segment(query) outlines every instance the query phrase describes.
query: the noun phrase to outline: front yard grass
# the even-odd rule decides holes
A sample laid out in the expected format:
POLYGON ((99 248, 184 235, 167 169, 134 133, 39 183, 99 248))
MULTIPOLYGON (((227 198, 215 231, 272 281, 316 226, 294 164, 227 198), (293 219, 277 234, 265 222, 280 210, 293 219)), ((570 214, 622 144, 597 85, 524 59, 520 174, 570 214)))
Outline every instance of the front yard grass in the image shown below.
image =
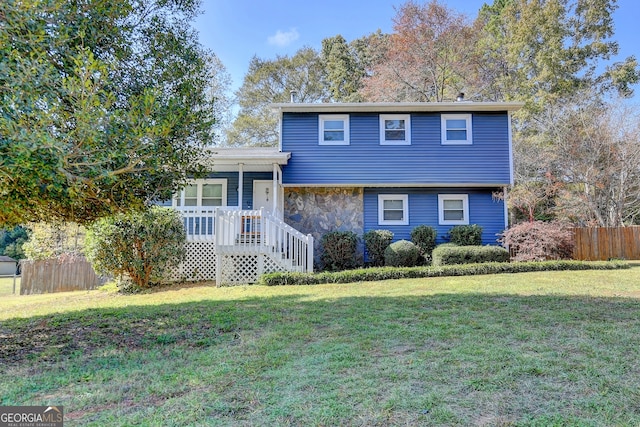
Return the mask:
POLYGON ((66 425, 245 425, 249 426, 382 425, 594 425, 640 425, 640 266, 625 270, 568 271, 402 280, 309 286, 216 288, 209 286, 169 288, 156 292, 127 296, 101 291, 29 296, 3 296, 0 301, 0 405, 64 405, 66 425))

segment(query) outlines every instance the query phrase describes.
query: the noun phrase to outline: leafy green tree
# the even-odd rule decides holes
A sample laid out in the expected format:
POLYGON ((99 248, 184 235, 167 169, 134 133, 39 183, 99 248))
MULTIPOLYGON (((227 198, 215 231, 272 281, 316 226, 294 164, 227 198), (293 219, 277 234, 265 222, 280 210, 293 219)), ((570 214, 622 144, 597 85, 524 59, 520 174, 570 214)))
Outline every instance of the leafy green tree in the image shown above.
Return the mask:
POLYGON ((163 279, 164 275, 172 269, 178 267, 185 257, 185 247, 186 235, 182 220, 177 212, 172 209, 155 206, 141 212, 135 212, 102 218, 91 225, 88 229, 86 243, 86 255, 96 271, 101 274, 110 274, 131 282, 137 287, 144 288, 163 279))
POLYGON ((11 229, 4 229, 0 230, 0 254, 3 255, 8 256, 17 260, 26 258, 23 248, 24 243, 28 241, 29 237, 27 228, 22 226, 17 226, 11 229))
POLYGON ((278 118, 270 108, 270 104, 276 102, 290 102, 291 91, 295 91, 296 102, 304 102, 311 103, 327 99, 329 95, 323 82, 324 67, 318 52, 311 48, 306 47, 301 49, 293 57, 283 56, 277 56, 275 60, 264 60, 254 56, 251 61, 243 83, 236 95, 240 110, 238 115, 227 135, 227 144, 234 146, 248 145, 253 146, 276 146, 278 142, 278 118))
POLYGON ((332 99, 337 102, 357 102, 361 99, 358 93, 362 85, 362 80, 365 75, 364 69, 359 66, 354 50, 340 34, 333 37, 322 40, 322 46, 321 55, 325 68, 325 77, 332 99))
POLYGON ((26 258, 34 260, 40 260, 64 257, 75 257, 84 255, 84 251, 85 235, 86 231, 84 227, 76 223, 48 222, 50 223, 40 222, 30 224, 29 240, 23 244, 23 248, 26 258))
POLYGON ((88 0, 82 3, 63 0, 12 0, 0 2, 0 224, 15 224, 41 220, 67 220, 86 222, 105 215, 137 208, 153 200, 167 198, 183 184, 189 172, 193 171, 202 147, 211 141, 215 99, 209 95, 212 78, 209 55, 199 44, 190 22, 198 12, 198 0, 88 0))
POLYGON ((577 2, 570 0, 495 0, 492 5, 485 4, 480 11, 477 24, 482 29, 476 50, 484 79, 484 98, 492 100, 517 100, 526 102, 525 114, 540 112, 546 104, 560 102, 587 88, 596 90, 596 95, 615 89, 625 96, 632 94, 632 85, 640 81, 640 75, 636 58, 630 57, 615 64, 608 64, 609 59, 618 53, 618 43, 612 39, 614 32, 613 12, 616 8, 615 0, 586 0, 577 2))

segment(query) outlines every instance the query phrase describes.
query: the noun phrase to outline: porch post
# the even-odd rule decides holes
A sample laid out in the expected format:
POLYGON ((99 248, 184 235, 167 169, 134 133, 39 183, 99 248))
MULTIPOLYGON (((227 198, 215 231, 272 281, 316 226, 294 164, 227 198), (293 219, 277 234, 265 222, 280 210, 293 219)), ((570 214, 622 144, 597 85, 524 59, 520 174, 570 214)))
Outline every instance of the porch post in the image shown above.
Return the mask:
POLYGON ((273 207, 271 211, 273 212, 274 216, 275 216, 279 218, 280 217, 278 209, 278 166, 275 162, 273 165, 273 207))
POLYGON ((243 163, 239 163, 238 165, 239 175, 238 187, 237 191, 238 195, 238 207, 241 211, 242 207, 243 195, 243 163))

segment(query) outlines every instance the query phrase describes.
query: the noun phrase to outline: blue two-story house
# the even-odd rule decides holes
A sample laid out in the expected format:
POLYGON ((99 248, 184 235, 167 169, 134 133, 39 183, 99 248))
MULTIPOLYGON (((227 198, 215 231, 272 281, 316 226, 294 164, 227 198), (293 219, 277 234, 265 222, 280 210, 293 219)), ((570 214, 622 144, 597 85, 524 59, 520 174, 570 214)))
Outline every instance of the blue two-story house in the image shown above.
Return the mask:
POLYGON ((283 171, 282 182, 284 190, 284 221, 304 233, 311 233, 316 239, 331 230, 351 230, 360 235, 371 229, 388 229, 394 233, 394 240, 409 239, 411 230, 421 224, 432 226, 438 231, 438 243, 442 243, 449 229, 455 225, 477 224, 483 227, 483 244, 496 244, 497 235, 507 227, 507 211, 505 201, 494 196, 513 182, 513 169, 510 113, 522 107, 522 103, 444 102, 429 103, 278 104, 274 106, 281 116, 280 151, 291 153, 291 157, 283 171))
MULTIPOLYGON (((371 229, 387 229, 393 231, 395 240, 409 239, 412 228, 422 224, 434 227, 438 233, 438 243, 445 241, 447 232, 455 225, 477 224, 483 227, 483 244, 496 244, 497 235, 507 227, 506 201, 494 195, 513 183, 511 124, 510 114, 522 107, 521 103, 469 102, 443 102, 439 103, 329 103, 317 104, 285 103, 272 105, 280 119, 280 142, 277 148, 214 149, 208 155, 211 174, 205 179, 195 181, 174 198, 173 206, 182 212, 189 237, 189 258, 178 276, 201 279, 214 278, 220 283, 254 282, 261 273, 278 270, 311 271, 320 254, 320 239, 327 231, 350 230, 360 236, 371 229)), ((364 257, 364 248, 361 244, 360 255, 364 257)))

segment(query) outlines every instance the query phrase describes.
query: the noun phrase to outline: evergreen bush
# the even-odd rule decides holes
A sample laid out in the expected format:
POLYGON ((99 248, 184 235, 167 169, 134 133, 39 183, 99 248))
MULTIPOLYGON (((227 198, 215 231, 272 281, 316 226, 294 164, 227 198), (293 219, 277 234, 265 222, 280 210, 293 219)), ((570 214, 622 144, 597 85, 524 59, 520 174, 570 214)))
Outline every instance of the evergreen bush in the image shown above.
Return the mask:
POLYGON ((451 228, 448 233, 451 243, 461 246, 467 246, 482 245, 482 234, 483 228, 475 223, 471 225, 458 225, 451 228))
POLYGON ((493 245, 481 246, 460 246, 450 243, 440 245, 434 249, 432 265, 437 266, 492 262, 505 262, 509 261, 509 252, 503 247, 493 245))
POLYGON ((420 225, 411 230, 411 240, 418 248, 422 257, 424 257, 426 261, 430 261, 431 259, 433 249, 436 247, 436 240, 437 234, 436 230, 432 227, 424 225, 420 225))
POLYGON ((356 255, 357 241, 357 236, 354 232, 348 231, 333 231, 322 236, 321 243, 323 250, 321 256, 321 260, 325 270, 335 271, 355 268, 357 265, 356 255))
POLYGON ((373 266, 380 266, 384 265, 384 253, 386 249, 392 242, 394 234, 388 230, 370 230, 363 235, 366 250, 370 261, 373 266))
POLYGON ((129 286, 128 282, 139 288, 145 288, 161 281, 163 277, 170 269, 175 268, 184 260, 186 235, 182 220, 178 212, 172 209, 155 206, 146 210, 102 218, 91 225, 87 230, 85 254, 98 274, 108 274, 120 278, 124 281, 123 286, 129 286))

